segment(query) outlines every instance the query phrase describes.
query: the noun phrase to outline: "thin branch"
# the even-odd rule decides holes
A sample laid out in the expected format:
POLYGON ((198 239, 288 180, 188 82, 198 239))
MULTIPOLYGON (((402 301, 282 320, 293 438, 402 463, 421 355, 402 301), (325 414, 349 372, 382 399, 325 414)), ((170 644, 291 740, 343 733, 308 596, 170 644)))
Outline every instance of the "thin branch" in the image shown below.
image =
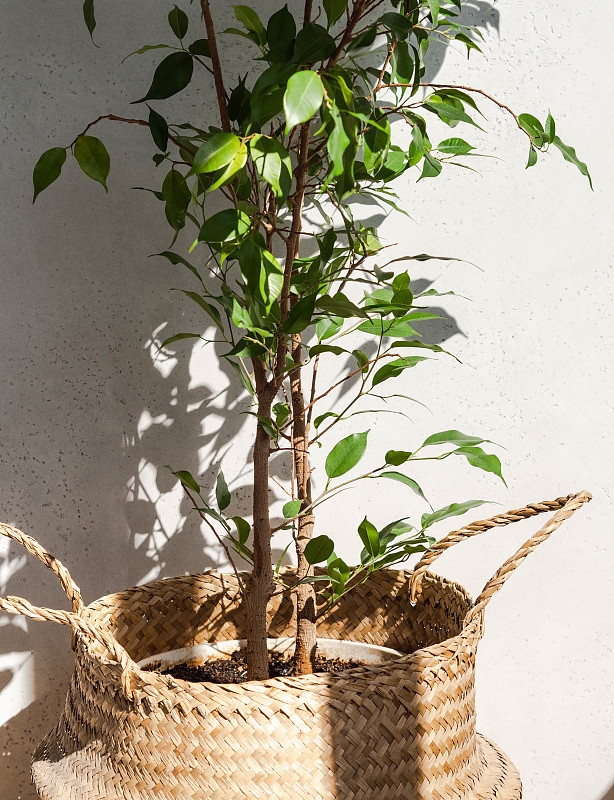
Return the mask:
MULTIPOLYGON (((505 111, 514 119, 519 129, 531 139, 530 134, 524 129, 520 123, 519 118, 507 105, 501 102, 483 90, 461 85, 425 83, 418 84, 422 87, 438 89, 455 89, 480 94, 505 111)), ((400 88, 408 88, 412 84, 402 83, 392 83, 379 87, 378 90, 397 87, 400 88)))
POLYGON ((381 70, 376 87, 373 91, 367 98, 369 101, 373 95, 382 88, 383 84, 383 80, 388 66, 395 49, 396 45, 396 39, 391 45, 387 55, 387 57, 381 70))
POLYGON ((273 476, 269 475, 269 480, 272 480, 283 492, 291 497, 292 497, 292 493, 285 487, 276 479, 273 476))
POLYGON ((485 97, 500 108, 504 110, 513 117, 519 129, 524 133, 531 138, 529 133, 525 131, 520 122, 518 117, 506 104, 502 103, 481 89, 476 89, 471 87, 442 84, 435 84, 421 83, 420 86, 434 88, 448 88, 461 90, 480 94, 485 97))
POLYGON ((304 11, 304 17, 303 26, 307 26, 311 21, 312 10, 313 4, 313 0, 305 0, 304 11))
MULTIPOLYGON (((326 391, 311 401, 304 409, 304 412, 311 408, 314 404, 328 395, 336 388, 359 373, 363 371, 364 368, 370 364, 373 364, 382 358, 387 357, 393 357, 397 358, 402 357, 397 353, 388 353, 380 354, 352 372, 342 378, 334 384, 326 391)), ((282 429, 288 426, 293 420, 291 419, 282 426, 282 429)))
POLYGON ((229 549, 223 539, 218 533, 215 528, 205 514, 203 513, 195 499, 186 487, 186 486, 182 484, 185 493, 188 497, 201 518, 209 527, 223 549, 237 579, 242 596, 245 596, 245 586, 243 581, 235 564, 229 549))
POLYGON ((206 68, 209 73, 213 76, 214 76, 214 72, 212 68, 204 61, 196 55, 192 54, 192 57, 202 65, 202 66, 206 68))
POLYGON ((342 54, 344 49, 350 42, 355 28, 362 16, 365 8, 368 4, 367 0, 358 0, 355 4, 342 35, 339 43, 335 51, 329 60, 324 71, 330 70, 338 60, 342 54))
MULTIPOLYGON (((86 128, 70 143, 69 148, 72 148, 75 144, 78 138, 86 134, 88 130, 103 120, 108 120, 121 122, 129 124, 135 124, 149 128, 149 122, 141 119, 127 118, 120 117, 112 114, 100 116, 95 120, 88 124, 86 128)), ((193 154, 196 152, 178 141, 178 140, 169 134, 169 138, 176 146, 193 154)))
POLYGON ((226 132, 231 132, 231 125, 228 112, 227 99, 227 95, 224 87, 223 76, 219 55, 214 24, 211 13, 210 6, 210 0, 201 0, 201 6, 206 29, 214 76, 215 85, 222 129, 226 132))
POLYGON ((381 350, 384 336, 380 336, 376 355, 371 366, 367 372, 363 373, 360 388, 357 394, 345 407, 340 414, 321 430, 317 434, 308 444, 310 446, 320 439, 324 434, 345 417, 345 415, 365 393, 365 386, 375 367, 375 364, 384 356, 389 355, 388 352, 381 355, 381 350))
POLYGON ((318 353, 315 358, 312 370, 312 380, 309 404, 308 405, 308 411, 306 424, 308 429, 309 425, 310 427, 312 417, 316 387, 318 367, 319 365, 320 354, 318 353))

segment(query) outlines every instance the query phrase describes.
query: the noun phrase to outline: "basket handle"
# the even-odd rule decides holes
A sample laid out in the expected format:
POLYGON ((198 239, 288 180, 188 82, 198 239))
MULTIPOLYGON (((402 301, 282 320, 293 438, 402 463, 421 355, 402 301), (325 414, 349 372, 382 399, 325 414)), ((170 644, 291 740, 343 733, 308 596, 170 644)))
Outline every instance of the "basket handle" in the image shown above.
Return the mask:
POLYGON ((492 596, 500 589, 516 568, 535 548, 549 537, 567 519, 585 503, 592 499, 592 495, 586 490, 578 493, 532 505, 484 520, 480 520, 449 534, 430 548, 419 561, 410 580, 410 602, 415 603, 423 576, 429 566, 448 548, 459 542, 495 527, 502 526, 549 511, 556 511, 552 519, 524 543, 511 558, 504 563, 487 583, 466 616, 464 622, 464 630, 477 620, 479 635, 483 634, 484 611, 492 596))
POLYGON ((0 609, 10 613, 24 615, 36 620, 49 621, 71 626, 74 633, 80 633, 99 642, 122 668, 121 686, 127 700, 133 700, 132 675, 138 668, 122 645, 110 634, 96 627, 84 616, 85 608, 79 589, 65 566, 39 544, 36 540, 10 525, 0 523, 0 534, 20 543, 27 551, 34 555, 57 575, 64 590, 72 604, 73 611, 55 610, 34 606, 26 600, 18 597, 9 596, 5 598, 0 597, 0 609))

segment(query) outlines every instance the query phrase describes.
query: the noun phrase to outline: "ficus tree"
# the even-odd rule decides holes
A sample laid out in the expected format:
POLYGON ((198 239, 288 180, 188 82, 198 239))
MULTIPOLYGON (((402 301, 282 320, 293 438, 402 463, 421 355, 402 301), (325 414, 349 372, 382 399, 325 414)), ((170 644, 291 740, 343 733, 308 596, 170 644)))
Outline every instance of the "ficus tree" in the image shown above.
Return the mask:
MULTIPOLYGON (((397 481, 425 501, 424 492, 409 472, 416 461, 458 456, 473 466, 502 477, 499 458, 481 447, 487 440, 452 430, 432 434, 408 450, 389 449, 383 462, 352 473, 367 451, 369 429, 335 437, 339 423, 359 414, 383 410, 382 402, 401 395, 388 388, 391 382, 443 348, 423 341, 419 325, 434 316, 429 306, 437 291, 413 292, 408 266, 433 256, 392 252, 382 245, 375 229, 362 224, 355 203, 366 200, 400 212, 394 181, 409 172, 420 180, 436 178, 449 165, 468 167, 477 149, 455 131, 433 144, 430 129, 476 129, 481 118, 478 101, 498 105, 527 139, 529 168, 541 153, 554 148, 591 180, 586 166, 559 137, 550 113, 543 124, 531 114, 518 114, 479 88, 425 82, 425 58, 432 42, 445 42, 480 53, 480 30, 462 23, 463 0, 306 0, 298 15, 283 4, 266 20, 250 5, 233 5, 236 27, 216 32, 211 0, 201 0, 184 9, 174 5, 168 13, 169 43, 141 45, 132 55, 164 50, 146 93, 133 89, 143 115, 130 119, 107 114, 91 122, 68 146, 53 147, 41 156, 34 169, 34 198, 57 178, 70 151, 85 174, 106 187, 111 162, 103 142, 89 131, 103 120, 142 126, 152 135, 143 145, 163 174, 154 193, 173 232, 173 245, 184 229, 194 228, 185 257, 171 248, 158 254, 191 272, 194 285, 183 293, 203 311, 203 329, 215 331, 208 339, 199 331, 178 332, 160 344, 163 349, 188 338, 218 342, 253 404, 255 435, 253 451, 253 519, 226 516, 231 497, 223 472, 217 476, 215 504, 209 501, 192 473, 172 468, 195 508, 217 537, 237 574, 248 621, 248 678, 268 677, 266 612, 269 600, 277 591, 295 594, 297 626, 296 669, 300 675, 312 671, 318 615, 375 570, 403 561, 430 544, 429 526, 481 504, 473 500, 426 511, 415 526, 404 516, 378 530, 366 517, 357 528, 364 547, 359 566, 352 568, 336 555, 334 542, 326 534, 314 535, 316 508, 351 483, 376 479, 397 481), (196 82, 216 95, 220 119, 167 120, 163 101, 196 82), (283 450, 291 453, 291 471, 281 524, 273 526, 270 508, 270 460, 283 450), (252 59, 244 74, 230 84, 220 56, 220 36, 243 36, 252 59), (295 548, 298 567, 291 575, 272 562, 271 537, 280 530, 295 548), (325 477, 317 494, 313 488, 310 449, 331 438, 324 465, 325 477), (320 361, 332 360, 340 375, 332 387, 318 385, 320 361), (247 576, 237 571, 232 552, 239 553, 253 567, 247 576), (342 402, 330 406, 332 391, 343 384, 350 387, 342 402)), ((96 28, 94 0, 85 0, 83 12, 91 36, 96 28)))

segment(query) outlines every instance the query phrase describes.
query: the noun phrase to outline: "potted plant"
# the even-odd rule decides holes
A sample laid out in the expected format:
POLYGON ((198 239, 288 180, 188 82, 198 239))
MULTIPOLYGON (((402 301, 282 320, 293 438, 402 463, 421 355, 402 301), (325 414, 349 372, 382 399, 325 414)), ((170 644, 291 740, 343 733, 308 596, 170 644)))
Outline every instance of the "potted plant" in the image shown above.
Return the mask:
MULTIPOLYGON (((210 1, 194 5, 191 18, 178 5, 169 9, 170 43, 141 46, 133 55, 165 48, 149 87, 135 103, 144 112, 132 119, 105 114, 86 126, 69 146, 56 146, 42 154, 34 169, 34 198, 58 178, 69 151, 85 173, 105 187, 111 161, 104 145, 90 130, 104 119, 149 128, 157 165, 164 174, 154 192, 173 234, 173 247, 192 225, 189 253, 179 247, 158 254, 192 273, 193 288, 182 290, 203 312, 203 331, 180 331, 161 342, 162 350, 194 338, 223 345, 223 357, 254 402, 252 521, 224 513, 232 500, 224 474, 218 473, 214 504, 190 472, 171 466, 195 510, 221 543, 235 574, 222 586, 218 577, 176 580, 177 599, 161 611, 158 585, 101 601, 85 612, 69 576, 23 536, 20 540, 58 572, 73 601, 73 613, 59 618, 83 635, 77 637, 81 663, 72 693, 94 718, 109 704, 113 715, 133 720, 134 703, 149 720, 156 720, 156 734, 150 739, 135 731, 131 746, 143 764, 154 739, 175 766, 172 743, 185 721, 221 710, 216 692, 187 687, 162 674, 145 677, 139 665, 162 650, 184 647, 186 626, 200 626, 201 639, 247 639, 247 685, 233 689, 225 716, 232 720, 227 749, 249 738, 236 719, 245 719, 252 734, 265 706, 278 704, 294 732, 306 713, 317 721, 314 736, 326 739, 310 784, 295 747, 258 743, 236 777, 228 778, 227 757, 218 752, 216 770, 206 754, 203 762, 191 754, 183 774, 177 766, 167 776, 173 791, 193 789, 193 796, 228 784, 236 792, 255 793, 262 776, 253 761, 262 746, 268 752, 267 771, 281 764, 280 787, 289 763, 296 765, 290 796, 451 796, 451 780, 477 798, 499 786, 502 797, 518 797, 519 781, 509 763, 490 743, 476 744, 472 695, 475 647, 480 640, 485 604, 519 562, 588 497, 571 496, 465 528, 435 549, 428 530, 434 523, 478 507, 482 500, 450 504, 425 511, 418 525, 403 515, 378 530, 366 517, 357 525, 363 548, 360 565, 351 567, 338 557, 332 537, 316 530, 316 510, 351 483, 391 480, 427 501, 422 489, 410 473, 413 462, 457 457, 502 479, 499 457, 482 449, 487 439, 453 430, 432 433, 410 443, 392 441, 383 461, 352 472, 368 456, 369 426, 336 437, 339 424, 393 397, 404 398, 388 386, 431 354, 449 355, 438 345, 423 341, 419 329, 432 317, 431 301, 438 291, 415 291, 408 266, 431 255, 395 253, 361 222, 355 203, 368 200, 399 212, 393 181, 413 169, 419 181, 436 178, 446 166, 468 166, 476 148, 448 128, 478 128, 479 100, 503 108, 528 142, 528 168, 536 163, 538 154, 554 147, 590 180, 587 167, 559 137, 551 114, 543 123, 530 114, 516 114, 499 100, 474 87, 430 83, 424 79, 426 53, 435 40, 480 51, 478 28, 462 23, 462 0, 306 0, 298 15, 282 5, 265 21, 248 5, 234 5, 237 25, 223 34, 244 37, 253 56, 248 70, 231 85, 223 67, 210 1), (561 509, 538 535, 487 586, 474 607, 464 590, 432 576, 423 581, 425 567, 450 543, 515 518, 561 509), (268 637, 295 630, 296 676, 311 676, 317 652, 318 626, 328 639, 346 626, 350 639, 388 645, 410 655, 379 667, 380 683, 369 670, 303 678, 295 693, 269 678, 268 637), (335 715, 357 703, 359 720, 376 728, 376 742, 386 728, 396 730, 398 747, 409 746, 409 757, 400 754, 378 764, 373 776, 359 789, 362 778, 352 777, 365 753, 343 751, 344 773, 337 764, 339 730, 349 731, 357 721, 350 714, 343 727, 335 715), (220 119, 166 120, 162 102, 198 80, 213 83, 220 119), (270 460, 286 450, 292 456, 288 498, 277 524, 270 513, 270 460), (272 536, 286 537, 284 553, 294 548, 295 571, 272 562, 272 536), (424 688, 423 705, 407 699, 405 721, 397 719, 402 692, 416 686, 418 670, 424 688), (315 491, 310 452, 329 441, 323 475, 315 491), (176 634, 163 646, 142 631, 156 629, 179 614, 176 634), (442 716, 442 739, 431 743, 420 719, 431 713, 442 716), (391 621, 410 589, 413 602, 419 603, 411 622, 391 621), (405 572, 389 572, 416 553, 426 553, 411 581, 405 572), (340 373, 332 385, 322 385, 320 362, 331 359, 340 373), (374 695, 401 686, 368 716, 374 695), (331 393, 341 385, 350 386, 344 402, 330 405, 331 393), (102 685, 101 674, 122 687, 123 697, 102 685), (279 701, 262 700, 266 686, 284 695, 279 701), (459 721, 453 742, 446 714, 459 721), (238 555, 251 566, 243 574, 234 556, 238 555), (441 683, 443 661, 452 666, 441 683), (367 634, 355 632, 367 620, 367 634)), ((96 789, 102 797, 112 784, 122 797, 150 797, 153 790, 139 766, 136 780, 122 775, 126 729, 102 737, 114 743, 103 753, 96 789)), ((36 782, 43 797, 54 797, 70 774, 57 766, 67 754, 57 730, 36 755, 36 782)), ((72 751, 93 758, 91 734, 75 734, 79 742, 72 751)), ((84 0, 85 22, 92 36, 96 26, 93 0, 84 0)))

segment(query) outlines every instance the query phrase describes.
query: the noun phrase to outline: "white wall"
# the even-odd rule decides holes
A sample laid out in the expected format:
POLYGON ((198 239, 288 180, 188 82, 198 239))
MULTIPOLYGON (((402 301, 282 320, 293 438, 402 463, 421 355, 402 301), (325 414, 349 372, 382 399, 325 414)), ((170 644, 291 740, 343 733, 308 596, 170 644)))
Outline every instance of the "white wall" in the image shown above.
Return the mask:
MULTIPOLYGON (((572 0, 501 0, 486 17, 486 60, 448 52, 437 79, 486 89, 516 109, 543 117, 551 109, 563 139, 573 144, 592 170, 596 192, 591 193, 584 178, 554 153, 525 174, 525 140, 509 118, 487 103, 483 108, 493 135, 488 149, 499 158, 479 161, 480 175, 450 168, 436 181, 401 180, 400 195, 413 220, 389 215, 379 227, 386 242, 399 242, 399 253, 427 252, 462 257, 480 266, 451 262, 421 264, 415 275, 472 298, 441 303, 456 321, 447 344, 464 362, 438 361, 409 373, 403 388, 430 407, 409 409, 415 425, 390 415, 373 426, 383 449, 421 441, 428 433, 451 427, 499 441, 509 489, 455 462, 415 473, 437 506, 478 496, 498 502, 486 514, 588 488, 595 499, 521 567, 489 607, 478 667, 478 727, 510 754, 523 776, 526 800, 612 800, 612 542, 612 332, 612 165, 607 152, 613 126, 613 60, 606 26, 572 0)), ((1 31, 0 235, 2 242, 0 312, 0 518, 30 532, 69 566, 87 601, 151 577, 193 571, 222 563, 218 551, 201 537, 160 465, 169 463, 214 476, 221 462, 234 490, 235 514, 249 509, 249 435, 231 452, 229 442, 244 423, 236 391, 210 355, 178 346, 176 359, 152 361, 151 335, 189 329, 198 319, 170 286, 189 286, 189 277, 148 256, 169 246, 156 201, 131 186, 155 186, 162 177, 139 156, 150 135, 145 129, 103 123, 98 130, 113 157, 109 197, 68 161, 60 181, 31 206, 31 169, 39 154, 50 146, 67 143, 101 112, 133 116, 135 91, 121 88, 126 75, 145 89, 157 55, 136 57, 120 67, 121 57, 141 44, 166 40, 166 3, 97 3, 99 50, 89 44, 78 3, 4 1, 1 31)), ((33 800, 28 775, 29 752, 56 721, 71 667, 68 631, 5 616, 0 625, 0 797, 33 800)), ((536 526, 525 523, 454 548, 437 567, 478 594, 484 581, 536 526)), ((67 607, 50 573, 0 542, 0 593, 24 596, 38 604, 67 607)), ((359 490, 328 510, 324 530, 343 531, 342 552, 357 556, 355 528, 364 512, 384 523, 390 504, 409 514, 404 495, 390 486, 366 498, 359 490)), ((214 94, 190 92, 194 118, 213 119, 214 94)), ((245 44, 239 39, 222 50, 231 69, 241 70, 245 44)), ((279 4, 261 0, 256 5, 265 17, 279 4)))

